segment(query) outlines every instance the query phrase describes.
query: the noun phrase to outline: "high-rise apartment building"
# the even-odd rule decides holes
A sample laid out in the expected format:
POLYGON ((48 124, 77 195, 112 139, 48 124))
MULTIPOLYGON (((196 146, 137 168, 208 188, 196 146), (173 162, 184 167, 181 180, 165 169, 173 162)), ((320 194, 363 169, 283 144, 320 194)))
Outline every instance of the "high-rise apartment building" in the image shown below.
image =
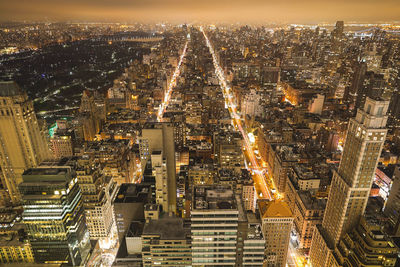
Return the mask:
POLYGON ((0 166, 3 173, 5 183, 11 198, 15 201, 19 201, 17 185, 22 182, 22 174, 25 169, 36 166, 49 157, 50 153, 45 138, 41 133, 32 103, 28 98, 27 94, 14 82, 0 82, 0 166))
POLYGON ((22 175, 23 181, 19 186, 24 210, 22 218, 27 230, 29 240, 31 244, 36 263, 65 263, 66 265, 79 266, 85 263, 90 249, 89 234, 86 227, 80 189, 78 185, 76 175, 73 169, 69 166, 43 166, 26 170, 22 175))
POLYGON ((166 123, 158 123, 149 125, 142 129, 142 133, 139 139, 139 147, 141 160, 142 170, 144 170, 146 165, 149 160, 154 161, 154 165, 152 161, 153 175, 156 175, 156 195, 158 200, 162 199, 163 205, 163 210, 169 212, 176 212, 176 199, 177 195, 176 184, 176 162, 174 136, 174 128, 166 123))
POLYGON ((293 216, 287 204, 281 200, 272 200, 274 201, 263 202, 259 202, 259 210, 262 222, 262 231, 265 237, 266 244, 265 247, 265 256, 266 258, 264 266, 271 267, 282 267, 286 266, 287 257, 289 245, 290 235, 293 225, 293 216))
POLYGON ((364 212, 366 207, 375 171, 387 133, 386 124, 388 116, 386 115, 390 101, 367 98, 363 109, 359 109, 355 118, 351 119, 349 123, 344 149, 338 170, 334 172, 327 204, 322 225, 317 225, 313 238, 310 252, 311 262, 314 267, 332 266, 334 254, 334 249, 340 239, 358 224, 361 216, 364 212))

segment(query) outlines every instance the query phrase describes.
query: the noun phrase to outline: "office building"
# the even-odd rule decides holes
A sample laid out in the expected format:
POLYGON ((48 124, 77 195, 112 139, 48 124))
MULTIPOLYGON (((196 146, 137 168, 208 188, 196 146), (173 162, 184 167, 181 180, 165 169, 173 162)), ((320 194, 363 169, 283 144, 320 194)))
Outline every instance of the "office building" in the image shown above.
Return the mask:
POLYGON ((308 111, 311 113, 317 114, 321 115, 323 108, 325 97, 325 95, 319 94, 316 95, 316 96, 311 99, 308 107, 308 111))
POLYGON ((286 266, 290 235, 293 225, 293 216, 287 204, 281 200, 274 200, 272 201, 263 201, 259 202, 259 210, 262 222, 262 231, 266 241, 265 250, 265 257, 266 257, 264 266, 273 267, 282 267, 286 266))
POLYGON ((241 112, 243 115, 243 117, 248 116, 252 117, 261 116, 262 114, 262 106, 260 105, 261 97, 260 93, 255 90, 256 89, 251 89, 243 98, 241 106, 241 112))
POLYGON ((297 239, 299 248, 307 250, 311 247, 311 243, 314 229, 316 225, 322 223, 323 216, 326 205, 326 199, 319 199, 315 197, 308 191, 298 190, 288 179, 288 184, 286 188, 286 199, 292 213, 294 217, 294 229, 297 234, 297 239))
POLYGON ((233 192, 229 187, 224 187, 212 185, 208 186, 198 186, 194 187, 193 194, 191 216, 192 250, 192 266, 235 266, 236 260, 236 253, 239 213, 237 201, 233 192))
POLYGON ((300 158, 300 155, 297 150, 297 146, 293 145, 294 146, 284 145, 275 145, 273 146, 275 154, 273 160, 270 164, 273 166, 272 171, 272 178, 277 188, 278 192, 285 192, 285 186, 286 188, 288 174, 291 170, 291 166, 292 166, 299 162, 300 158))
POLYGON ((23 181, 19 186, 24 210, 22 218, 27 230, 29 240, 34 254, 35 262, 42 263, 63 263, 67 265, 78 266, 85 264, 90 249, 89 234, 86 227, 85 222, 81 193, 74 170, 69 166, 45 166, 27 169, 22 175, 23 181))
POLYGON ((113 179, 113 181, 120 185, 124 183, 128 183, 135 182, 137 178, 137 169, 136 156, 133 151, 132 146, 129 140, 103 140, 99 142, 89 142, 85 144, 83 155, 88 156, 94 159, 94 161, 100 163, 102 171, 105 176, 111 176, 113 179))
POLYGON ((357 111, 356 117, 350 120, 344 149, 338 170, 334 172, 333 176, 327 204, 322 225, 317 225, 312 242, 310 254, 311 262, 314 267, 331 266, 334 256, 334 249, 340 239, 350 230, 356 227, 362 214, 365 210, 376 168, 386 136, 387 129, 385 128, 388 116, 386 114, 388 109, 389 101, 366 98, 364 108, 357 111))
POLYGON ((367 68, 367 66, 366 62, 362 61, 361 61, 356 64, 352 82, 347 94, 346 93, 346 98, 350 104, 350 108, 354 108, 358 95, 363 93, 363 89, 365 76, 367 68))
POLYGON ((41 132, 33 107, 33 103, 28 98, 27 94, 14 82, 0 82, 0 167, 4 176, 4 180, 10 196, 14 202, 18 202, 19 198, 17 185, 22 182, 22 174, 25 169, 36 166, 49 157, 50 153, 47 145, 45 137, 41 132))
POLYGON ((152 172, 152 176, 155 177, 156 200, 156 203, 160 205, 164 208, 164 207, 168 207, 168 185, 167 166, 165 157, 163 157, 162 151, 156 151, 156 150, 152 152, 151 156, 152 172))
POLYGON ((216 160, 221 167, 226 168, 238 169, 239 171, 244 165, 244 158, 243 153, 241 149, 242 145, 242 139, 239 133, 233 132, 230 128, 229 130, 225 130, 214 133, 213 140, 213 152, 216 160))
POLYGON ((120 241, 120 245, 113 264, 113 267, 143 267, 142 252, 142 232, 143 234, 144 221, 132 221, 128 229, 124 238, 120 241))

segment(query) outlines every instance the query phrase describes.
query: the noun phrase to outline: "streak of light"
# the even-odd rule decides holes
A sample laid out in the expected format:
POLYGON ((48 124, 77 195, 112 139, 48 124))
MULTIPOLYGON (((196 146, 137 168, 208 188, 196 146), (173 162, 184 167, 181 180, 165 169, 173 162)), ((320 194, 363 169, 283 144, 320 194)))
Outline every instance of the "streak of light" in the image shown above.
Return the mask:
POLYGON ((157 115, 157 121, 161 123, 163 115, 169 103, 172 93, 173 89, 176 85, 177 79, 179 77, 180 73, 180 68, 182 64, 184 57, 185 57, 188 43, 188 40, 185 44, 182 54, 180 55, 180 59, 176 68, 168 85, 166 93, 162 103, 160 104, 157 115))
POLYGON ((218 60, 213 47, 206 34, 202 26, 200 30, 203 34, 212 57, 216 75, 219 81, 220 86, 222 90, 224 98, 228 105, 228 109, 233 120, 240 132, 244 141, 245 146, 247 151, 247 155, 251 163, 252 169, 256 170, 255 174, 253 177, 255 184, 262 184, 261 189, 263 198, 273 199, 272 195, 268 186, 265 180, 262 169, 259 165, 257 161, 253 150, 248 136, 242 126, 242 123, 236 109, 236 105, 234 102, 230 87, 227 83, 225 76, 222 69, 219 64, 218 60))

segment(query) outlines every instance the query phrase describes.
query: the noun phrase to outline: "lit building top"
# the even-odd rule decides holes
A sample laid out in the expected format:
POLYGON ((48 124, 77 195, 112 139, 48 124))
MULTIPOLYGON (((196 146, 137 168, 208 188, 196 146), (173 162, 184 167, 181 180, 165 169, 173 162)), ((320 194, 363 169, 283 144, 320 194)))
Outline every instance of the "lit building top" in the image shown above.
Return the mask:
POLYGON ((262 218, 270 218, 277 217, 275 218, 282 217, 292 217, 292 212, 291 212, 287 203, 281 200, 275 200, 271 201, 265 201, 259 202, 259 208, 262 218))

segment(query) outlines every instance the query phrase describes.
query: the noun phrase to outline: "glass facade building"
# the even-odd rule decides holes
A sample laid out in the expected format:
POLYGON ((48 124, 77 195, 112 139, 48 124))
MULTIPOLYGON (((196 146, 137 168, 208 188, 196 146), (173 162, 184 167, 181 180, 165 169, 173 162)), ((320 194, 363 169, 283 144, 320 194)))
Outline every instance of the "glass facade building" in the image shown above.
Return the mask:
POLYGON ((72 266, 84 265, 90 249, 89 234, 86 228, 81 197, 81 193, 74 170, 68 166, 52 166, 50 167, 44 167, 32 168, 25 171, 23 175, 23 181, 19 186, 24 209, 23 216, 23 221, 26 226, 29 240, 31 244, 36 263, 62 263, 72 266))

